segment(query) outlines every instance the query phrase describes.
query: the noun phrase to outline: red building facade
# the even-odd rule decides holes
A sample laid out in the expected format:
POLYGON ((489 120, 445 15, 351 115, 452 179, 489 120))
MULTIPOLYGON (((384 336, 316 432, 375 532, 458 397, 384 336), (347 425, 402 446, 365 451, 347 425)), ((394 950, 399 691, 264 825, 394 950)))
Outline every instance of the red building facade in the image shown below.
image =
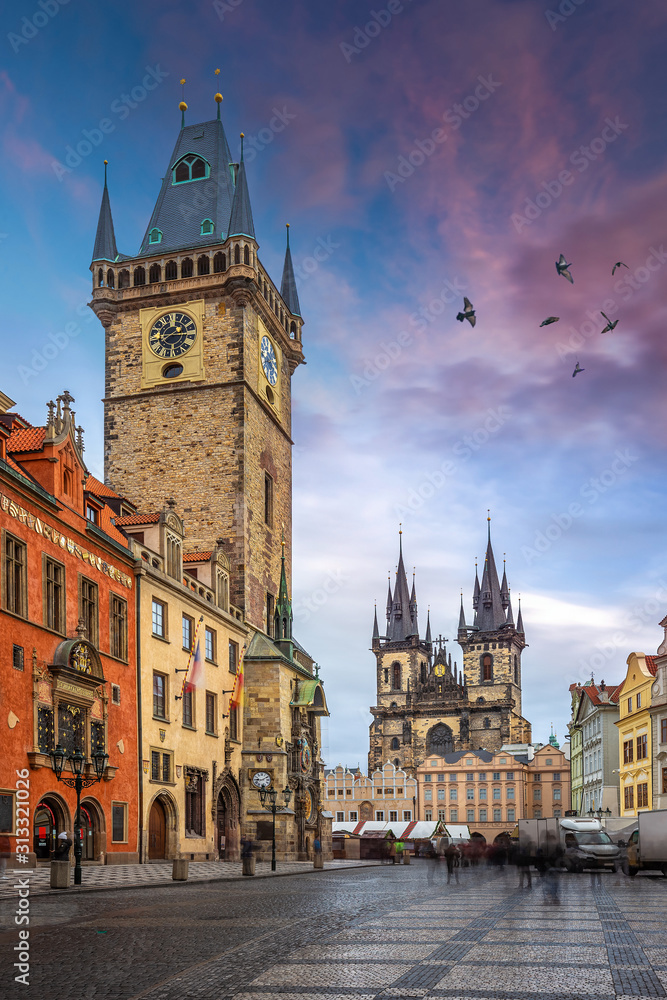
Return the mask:
POLYGON ((67 391, 48 407, 47 425, 36 428, 10 410, 12 400, 0 393, 0 740, 0 834, 13 852, 18 830, 24 838, 27 805, 31 849, 39 860, 47 860, 61 831, 74 832, 76 792, 56 779, 48 752, 58 743, 70 751, 79 746, 87 758, 100 747, 110 754, 103 780, 81 791, 83 860, 124 864, 138 860, 138 774, 134 562, 123 535, 113 526, 113 516, 134 513, 134 508, 88 474, 83 458, 83 430, 75 427, 72 398, 67 391), (18 771, 29 776, 17 785, 18 771))

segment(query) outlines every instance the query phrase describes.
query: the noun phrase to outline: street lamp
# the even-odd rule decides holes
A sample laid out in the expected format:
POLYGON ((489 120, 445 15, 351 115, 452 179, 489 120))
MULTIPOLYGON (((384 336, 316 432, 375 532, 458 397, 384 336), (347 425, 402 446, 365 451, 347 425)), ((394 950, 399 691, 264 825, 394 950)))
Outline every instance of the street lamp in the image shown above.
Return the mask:
MULTIPOLYGON (((276 813, 279 807, 276 802, 277 798, 277 790, 272 788, 260 788, 259 792, 261 804, 263 808, 272 813, 272 849, 271 870, 276 871, 276 852, 275 821, 276 813)), ((285 808, 288 807, 291 796, 291 790, 287 785, 283 790, 282 794, 285 802, 285 808)))
POLYGON ((82 868, 81 864, 82 850, 80 820, 80 806, 81 790, 101 781, 104 776, 109 755, 99 748, 91 753, 92 760, 96 777, 83 777, 87 761, 85 756, 77 746, 70 754, 59 744, 54 750, 50 751, 53 770, 58 781, 62 781, 66 786, 75 788, 77 800, 76 810, 74 852, 75 856, 74 885, 81 885, 82 868), (64 777, 62 774, 66 760, 69 760, 74 778, 64 777))

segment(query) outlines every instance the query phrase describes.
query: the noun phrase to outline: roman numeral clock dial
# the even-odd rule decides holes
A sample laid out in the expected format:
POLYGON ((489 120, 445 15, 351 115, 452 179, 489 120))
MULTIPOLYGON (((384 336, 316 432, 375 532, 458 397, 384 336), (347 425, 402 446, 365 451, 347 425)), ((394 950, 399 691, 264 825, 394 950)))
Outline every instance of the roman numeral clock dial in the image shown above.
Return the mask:
POLYGON ((184 355, 195 344, 197 333, 197 327, 195 321, 185 313, 174 311, 163 315, 153 324, 148 337, 149 345, 154 354, 163 359, 173 359, 184 355))

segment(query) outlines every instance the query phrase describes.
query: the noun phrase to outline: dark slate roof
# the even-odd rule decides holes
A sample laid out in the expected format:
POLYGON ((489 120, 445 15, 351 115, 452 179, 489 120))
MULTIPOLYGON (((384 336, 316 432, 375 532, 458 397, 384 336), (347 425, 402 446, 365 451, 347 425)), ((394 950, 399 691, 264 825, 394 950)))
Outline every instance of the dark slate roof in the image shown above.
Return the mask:
POLYGON ((493 758, 493 753, 484 749, 480 749, 475 751, 457 751, 441 755, 447 764, 452 764, 456 763, 462 758, 469 754, 476 756, 481 760, 486 763, 490 762, 493 758))
POLYGON ((281 296, 286 304, 291 314, 297 316, 301 317, 300 305, 297 290, 289 242, 289 229, 287 229, 287 244, 281 286, 281 296))
POLYGON ((92 261, 115 261, 118 256, 106 178, 106 166, 105 168, 105 181, 95 240, 92 261))
POLYGON ((390 641, 401 641, 410 635, 417 634, 417 630, 411 619, 410 608, 410 599, 402 552, 402 532, 399 537, 399 560, 396 575, 396 579, 387 636, 390 641))
POLYGON ((480 632, 488 632, 497 631, 506 622, 506 615, 503 604, 489 531, 488 541, 477 613, 477 625, 480 632))
POLYGON ((255 232, 246 178, 245 165, 242 158, 239 166, 230 217, 228 235, 233 236, 243 235, 255 239, 255 232))
POLYGON ((221 120, 213 120, 199 124, 186 126, 180 130, 172 155, 167 165, 160 192, 138 255, 160 252, 169 253, 184 249, 208 246, 225 240, 227 236, 234 192, 232 158, 221 120), (177 161, 190 152, 198 154, 208 162, 211 174, 208 178, 174 185, 172 181, 172 170, 177 161), (163 234, 161 244, 149 244, 149 232, 154 228, 160 229, 163 234), (210 218, 214 225, 214 233, 201 235, 201 223, 210 218))

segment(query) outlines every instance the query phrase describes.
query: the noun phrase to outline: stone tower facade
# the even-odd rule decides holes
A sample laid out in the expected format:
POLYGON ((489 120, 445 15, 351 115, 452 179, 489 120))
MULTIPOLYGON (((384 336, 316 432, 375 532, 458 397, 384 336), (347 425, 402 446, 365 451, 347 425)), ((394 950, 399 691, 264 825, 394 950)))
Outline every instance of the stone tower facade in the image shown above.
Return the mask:
MULTIPOLYGON (((106 346, 105 421, 105 479, 143 510, 161 510, 166 498, 173 498, 187 525, 190 544, 195 550, 211 549, 220 538, 231 563, 232 600, 249 622, 271 634, 281 570, 281 532, 291 553, 291 376, 302 361, 302 322, 288 241, 280 292, 260 262, 242 152, 239 162, 233 162, 220 116, 212 121, 182 127, 168 163, 156 205, 137 255, 123 255, 117 251, 106 180, 93 257, 93 309, 104 326, 106 346)), ((287 579, 291 582, 291 564, 288 558, 287 579)))
POLYGON ((473 596, 474 624, 467 627, 462 604, 459 619, 458 640, 463 652, 463 670, 459 670, 446 650, 446 640, 432 640, 429 614, 424 638, 420 638, 415 583, 410 593, 403 562, 402 539, 399 543, 399 559, 393 593, 389 584, 386 635, 380 635, 376 610, 371 647, 376 658, 376 705, 370 708, 374 718, 370 728, 369 773, 389 761, 413 774, 429 755, 462 750, 499 750, 503 744, 531 742, 531 726, 521 715, 521 653, 526 646, 521 613, 515 626, 506 577, 499 585, 489 536, 482 586, 476 576, 473 596))

